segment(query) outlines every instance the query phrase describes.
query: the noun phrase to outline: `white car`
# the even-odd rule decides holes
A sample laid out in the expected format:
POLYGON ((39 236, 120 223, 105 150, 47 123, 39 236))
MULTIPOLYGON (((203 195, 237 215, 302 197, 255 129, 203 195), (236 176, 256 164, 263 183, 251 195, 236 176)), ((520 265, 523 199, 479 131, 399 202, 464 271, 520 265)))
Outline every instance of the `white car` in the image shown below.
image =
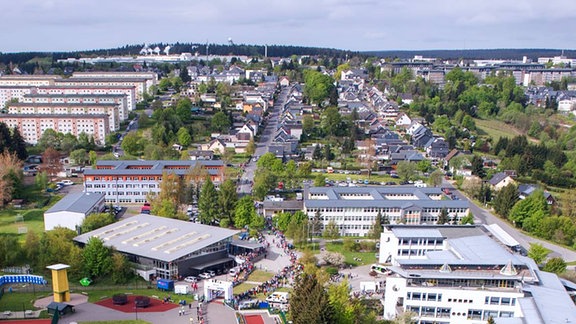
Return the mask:
POLYGON ((193 283, 198 281, 198 279, 194 276, 187 276, 189 277, 185 277, 184 280, 186 282, 193 283))
POLYGON ((75 183, 70 180, 64 180, 60 182, 62 183, 62 184, 66 186, 71 185, 72 185, 75 183))
POLYGON ((205 279, 210 279, 211 277, 210 273, 206 272, 202 273, 199 276, 200 278, 205 279))

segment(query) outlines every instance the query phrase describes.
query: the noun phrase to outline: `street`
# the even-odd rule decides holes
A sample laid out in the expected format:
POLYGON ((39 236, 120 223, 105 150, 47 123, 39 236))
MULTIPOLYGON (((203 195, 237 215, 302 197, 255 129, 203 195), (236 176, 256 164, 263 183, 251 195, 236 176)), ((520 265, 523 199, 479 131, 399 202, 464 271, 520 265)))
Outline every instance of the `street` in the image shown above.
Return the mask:
MULTIPOLYGON (((277 126, 282 106, 283 106, 287 98, 289 88, 283 88, 274 104, 269 114, 267 123, 260 137, 255 149, 254 157, 259 157, 267 152, 269 146, 272 142, 277 126)), ((250 194, 252 190, 252 185, 256 168, 256 159, 253 158, 245 165, 243 174, 242 174, 238 188, 238 192, 241 194, 250 194)))

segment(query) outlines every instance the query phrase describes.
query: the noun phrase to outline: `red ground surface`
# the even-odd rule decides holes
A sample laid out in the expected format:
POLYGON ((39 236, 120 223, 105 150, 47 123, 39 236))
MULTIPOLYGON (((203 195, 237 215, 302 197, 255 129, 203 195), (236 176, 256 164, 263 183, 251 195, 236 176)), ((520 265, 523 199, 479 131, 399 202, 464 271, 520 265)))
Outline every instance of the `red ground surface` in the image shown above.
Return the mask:
POLYGON ((48 319, 41 319, 31 320, 33 319, 27 320, 24 319, 20 320, 1 320, 1 323, 4 324, 50 324, 52 320, 48 319))
MULTIPOLYGON (((95 304, 119 311, 127 313, 134 313, 135 311, 134 306, 135 296, 130 296, 129 294, 127 303, 123 305, 114 305, 112 299, 112 298, 105 299, 95 303, 95 304)), ((164 303, 160 300, 152 298, 150 298, 150 305, 145 308, 138 308, 137 312, 162 312, 177 308, 180 306, 175 303, 164 303)))
POLYGON ((244 317, 247 324, 264 324, 264 321, 260 315, 245 315, 244 317))

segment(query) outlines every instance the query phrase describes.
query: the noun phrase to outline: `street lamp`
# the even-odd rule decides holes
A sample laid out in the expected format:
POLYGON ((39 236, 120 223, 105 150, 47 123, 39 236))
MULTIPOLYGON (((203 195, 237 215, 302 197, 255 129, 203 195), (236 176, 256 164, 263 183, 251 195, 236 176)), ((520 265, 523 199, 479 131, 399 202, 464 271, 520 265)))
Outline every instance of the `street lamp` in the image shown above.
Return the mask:
POLYGON ((137 305, 137 301, 134 302, 135 308, 134 306, 135 310, 135 319, 138 320, 138 314, 137 310, 138 306, 137 305))

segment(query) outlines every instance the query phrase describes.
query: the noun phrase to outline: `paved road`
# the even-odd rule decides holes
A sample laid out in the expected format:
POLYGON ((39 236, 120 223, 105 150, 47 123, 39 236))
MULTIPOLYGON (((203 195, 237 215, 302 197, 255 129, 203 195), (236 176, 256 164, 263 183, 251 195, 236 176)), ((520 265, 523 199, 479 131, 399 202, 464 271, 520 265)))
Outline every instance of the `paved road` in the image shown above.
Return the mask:
POLYGON ((497 224, 523 246, 527 249, 529 249, 530 243, 539 243, 552 251, 549 256, 552 257, 562 257, 566 262, 576 261, 576 252, 554 244, 531 237, 522 233, 511 225, 493 214, 488 210, 479 207, 471 201, 463 194, 454 188, 451 183, 443 179, 443 187, 451 188, 453 192, 459 199, 468 201, 470 205, 470 210, 475 217, 476 223, 487 224, 497 224))
MULTIPOLYGON (((268 116, 268 121, 266 124, 265 128, 260 136, 254 155, 256 158, 266 153, 271 143, 278 124, 278 120, 281 112, 281 109, 287 99, 289 89, 284 87, 281 91, 268 116)), ((241 178, 240 184, 237 191, 241 194, 250 194, 252 190, 251 182, 254 178, 254 173, 256 169, 256 161, 252 159, 244 166, 244 172, 241 178)))

